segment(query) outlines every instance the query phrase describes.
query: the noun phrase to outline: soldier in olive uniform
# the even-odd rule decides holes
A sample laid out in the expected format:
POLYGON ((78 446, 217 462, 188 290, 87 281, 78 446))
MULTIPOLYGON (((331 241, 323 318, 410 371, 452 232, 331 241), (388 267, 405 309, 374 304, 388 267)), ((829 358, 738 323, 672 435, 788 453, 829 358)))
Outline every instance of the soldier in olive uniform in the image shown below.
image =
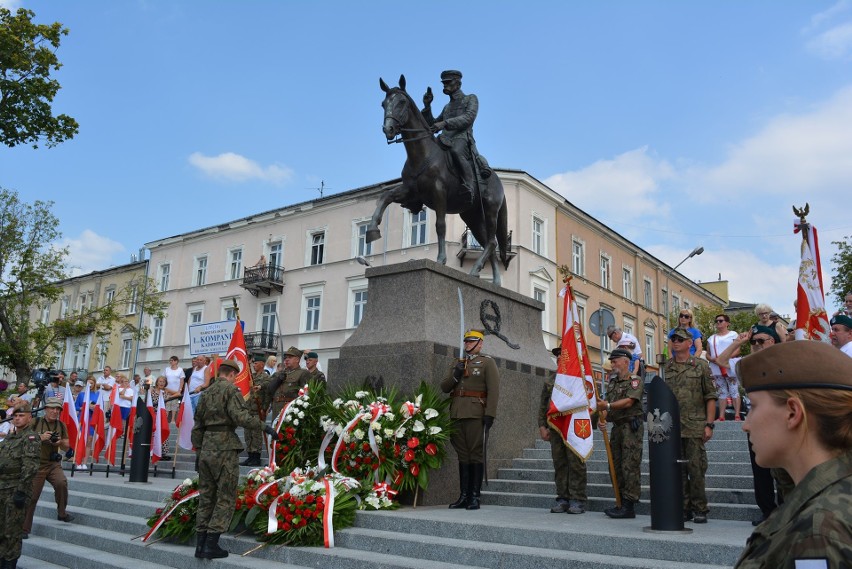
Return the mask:
MULTIPOLYGON (((554 377, 544 382, 541 394, 538 421, 542 440, 550 442, 552 459, 554 466, 554 474, 557 490, 557 498, 550 511, 556 513, 584 514, 587 496, 587 467, 577 454, 571 450, 562 437, 560 432, 547 424, 547 411, 549 407, 555 382, 554 377)), ((561 353, 561 348, 556 348, 551 351, 557 358, 561 353)))
POLYGON ((0 447, 0 513, 3 521, 0 525, 0 569, 15 569, 21 553, 22 541, 22 531, 27 504, 31 499, 33 478, 38 470, 41 444, 39 437, 30 427, 32 409, 28 402, 23 402, 14 410, 13 423, 16 431, 6 436, 0 447))
POLYGON ((274 373, 268 385, 268 390, 272 395, 272 409, 273 421, 277 418, 284 406, 298 396, 298 391, 307 383, 310 378, 308 371, 300 368, 300 362, 303 355, 302 351, 292 345, 284 354, 283 358, 284 370, 274 373))
POLYGON ((239 475, 238 456, 243 447, 235 432, 236 427, 260 429, 273 436, 277 436, 274 430, 250 412, 242 395, 234 383, 239 370, 239 363, 234 360, 225 360, 220 364, 217 378, 211 381, 196 410, 194 426, 192 432, 192 443, 198 452, 199 500, 196 522, 197 538, 196 557, 209 559, 227 557, 228 552, 218 546, 220 534, 227 530, 235 507, 237 486, 239 475))
POLYGON ((852 561, 852 359, 826 343, 815 341, 796 341, 771 346, 742 359, 736 366, 737 374, 751 399, 752 407, 742 427, 750 436, 757 462, 763 467, 783 468, 792 476, 795 486, 785 499, 784 505, 776 509, 754 531, 736 565, 736 569, 850 568, 852 561))
POLYGON ((483 330, 470 330, 465 334, 464 341, 465 357, 455 365, 441 383, 442 391, 451 395, 450 416, 454 420, 456 429, 451 438, 451 442, 458 456, 459 462, 460 496, 449 508, 480 509, 480 494, 484 471, 484 431, 493 425, 499 398, 499 377, 496 364, 491 357, 480 355, 484 338, 483 330))
MULTIPOLYGON (((265 359, 263 355, 255 355, 253 364, 252 386, 246 401, 250 413, 265 422, 266 414, 271 402, 271 396, 268 390, 269 376, 264 369, 265 359)), ((263 437, 262 430, 258 429, 246 428, 243 432, 248 456, 246 460, 239 465, 243 466, 261 466, 261 452, 263 448, 263 437)))
POLYGON ((690 355, 689 350, 692 344, 692 334, 685 328, 677 327, 670 336, 673 356, 664 365, 665 380, 673 392, 679 404, 681 424, 681 456, 687 461, 686 474, 683 479, 684 493, 684 521, 692 520, 696 523, 706 523, 709 510, 705 491, 705 476, 707 468, 707 459, 705 443, 712 438, 714 426, 716 399, 717 395, 709 365, 705 360, 690 355))
POLYGON ((307 370, 311 376, 311 378, 317 381, 327 382, 327 379, 324 373, 318 368, 318 354, 313 351, 307 351, 305 354, 305 361, 307 370))
POLYGON ((622 501, 622 506, 605 509, 606 516, 613 518, 635 518, 634 504, 639 501, 641 484, 641 468, 644 427, 641 402, 644 388, 643 379, 629 372, 632 355, 628 350, 616 349, 611 352, 609 359, 615 373, 610 377, 606 394, 606 401, 598 401, 598 411, 606 413, 599 423, 600 430, 606 429, 606 421, 612 422, 611 443, 612 456, 622 501))

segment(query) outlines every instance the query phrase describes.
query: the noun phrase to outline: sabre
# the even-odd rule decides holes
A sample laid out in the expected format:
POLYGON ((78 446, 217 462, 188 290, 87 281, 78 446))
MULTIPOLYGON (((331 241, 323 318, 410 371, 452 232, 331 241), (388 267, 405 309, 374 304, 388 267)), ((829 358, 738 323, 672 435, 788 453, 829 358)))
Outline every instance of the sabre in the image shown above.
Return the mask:
POLYGON ((460 314, 460 340, 459 349, 460 359, 464 358, 464 336, 465 332, 464 323, 464 306, 462 294, 460 287, 457 288, 458 294, 458 298, 460 314))
POLYGON ((489 483, 487 468, 488 461, 487 460, 487 451, 489 435, 490 429, 485 425, 483 425, 483 460, 484 468, 483 466, 484 481, 487 487, 489 483))

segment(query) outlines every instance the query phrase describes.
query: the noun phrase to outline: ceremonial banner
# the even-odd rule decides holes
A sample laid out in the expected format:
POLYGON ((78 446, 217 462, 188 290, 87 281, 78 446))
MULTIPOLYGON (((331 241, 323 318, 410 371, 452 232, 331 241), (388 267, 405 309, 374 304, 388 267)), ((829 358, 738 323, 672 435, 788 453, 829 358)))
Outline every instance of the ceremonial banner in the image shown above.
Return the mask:
POLYGON ((824 293, 819 252, 817 230, 812 224, 802 224, 797 221, 794 225, 794 233, 804 230, 801 248, 801 260, 798 279, 796 325, 795 336, 796 340, 808 339, 829 342, 830 325, 825 308, 824 293))
POLYGON ((563 323, 563 332, 560 355, 557 362, 557 375, 547 415, 547 423, 558 431, 566 444, 580 458, 584 461, 588 459, 592 452, 593 431, 590 410, 596 408, 596 397, 591 365, 576 305, 570 285, 566 286, 559 294, 564 298, 563 323))
POLYGON ((115 466, 116 453, 117 447, 117 442, 123 433, 124 427, 124 422, 121 415, 121 410, 119 402, 118 388, 114 388, 111 393, 111 401, 112 401, 106 447, 106 457, 107 461, 110 465, 115 466))
POLYGON ((191 433, 194 426, 194 414, 190 400, 189 385, 188 380, 184 386, 184 392, 176 419, 176 425, 179 430, 178 445, 187 450, 193 450, 193 446, 191 440, 191 433))
POLYGON ((60 415, 60 419, 67 429, 72 448, 75 446, 79 430, 79 421, 76 414, 75 407, 75 402, 72 393, 70 383, 66 383, 62 410, 60 415))
POLYGON ((105 402, 103 392, 100 389, 97 402, 92 412, 91 419, 91 424, 94 429, 93 458, 94 462, 99 462, 101 453, 105 447, 106 442, 105 431, 105 414, 104 410, 105 402))
POLYGON ((241 367, 235 381, 235 384, 241 392, 244 398, 248 398, 251 388, 251 377, 249 363, 247 357, 247 351, 243 331, 239 321, 235 321, 235 326, 229 347, 225 358, 238 361, 241 367))
POLYGON ((152 429, 153 427, 151 446, 151 463, 156 464, 161 458, 163 454, 162 447, 162 432, 159 424, 158 415, 159 404, 162 404, 165 396, 161 394, 158 399, 158 409, 154 408, 151 396, 150 389, 147 395, 146 404, 148 411, 152 418, 152 429))
POLYGON ((90 391, 90 384, 87 380, 85 389, 83 393, 83 406, 82 404, 79 420, 79 429, 75 444, 75 464, 79 466, 85 463, 87 456, 87 449, 89 425, 90 391))

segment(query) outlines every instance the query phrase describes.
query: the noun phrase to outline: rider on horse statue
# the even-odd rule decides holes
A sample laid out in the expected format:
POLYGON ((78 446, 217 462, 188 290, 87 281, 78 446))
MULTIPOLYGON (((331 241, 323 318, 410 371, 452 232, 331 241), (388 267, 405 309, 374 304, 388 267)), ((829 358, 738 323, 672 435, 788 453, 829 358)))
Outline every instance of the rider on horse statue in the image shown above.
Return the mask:
POLYGON ((461 178, 464 195, 459 196, 462 202, 472 205, 477 185, 473 160, 476 159, 480 175, 486 179, 493 173, 487 162, 478 152, 473 135, 473 125, 478 112, 478 100, 476 95, 466 95, 461 90, 462 72, 454 70, 449 70, 441 72, 441 80, 443 84, 443 92, 450 97, 450 101, 437 118, 433 117, 430 107, 434 97, 429 87, 423 97, 424 106, 422 114, 434 133, 441 131, 437 141, 450 152, 455 166, 461 178))

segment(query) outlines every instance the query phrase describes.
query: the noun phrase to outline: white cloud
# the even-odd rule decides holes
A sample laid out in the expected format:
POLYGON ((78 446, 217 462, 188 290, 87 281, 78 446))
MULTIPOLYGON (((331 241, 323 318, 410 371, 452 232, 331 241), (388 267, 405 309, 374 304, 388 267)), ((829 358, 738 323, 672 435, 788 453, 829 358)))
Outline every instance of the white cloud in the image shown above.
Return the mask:
POLYGON ((113 257, 125 250, 124 246, 120 243, 99 235, 87 228, 77 238, 65 238, 58 245, 62 247, 68 247, 69 253, 67 260, 71 276, 77 276, 109 267, 114 266, 113 257))
POLYGON ((15 12, 21 5, 21 0, 0 0, 0 7, 5 8, 13 12, 15 12))
POLYGON ((623 153, 610 160, 600 160, 578 171, 571 171, 551 176, 544 180, 544 183, 578 206, 600 216, 615 216, 619 218, 653 215, 665 215, 668 211, 668 203, 660 195, 660 183, 675 178, 675 170, 668 162, 651 155, 646 146, 623 153))
POLYGON ((216 156, 206 156, 198 152, 189 155, 188 162, 209 178, 221 181, 238 182, 257 180, 278 184, 283 184, 290 180, 293 174, 291 169, 283 166, 275 165, 263 166, 252 160, 238 154, 230 152, 220 154, 216 156))
POLYGON ((809 25, 803 29, 803 33, 811 33, 820 27, 825 23, 830 21, 840 14, 846 12, 850 6, 850 2, 847 0, 840 0, 824 11, 816 13, 811 17, 809 25))
POLYGON ((842 59, 852 53, 852 22, 847 21, 832 25, 832 22, 838 19, 849 10, 850 4, 848 0, 841 0, 827 9, 812 16, 809 25, 802 30, 803 34, 810 37, 806 44, 806 48, 815 55, 824 59, 842 59), (817 31, 821 28, 827 28, 822 31, 817 31))

